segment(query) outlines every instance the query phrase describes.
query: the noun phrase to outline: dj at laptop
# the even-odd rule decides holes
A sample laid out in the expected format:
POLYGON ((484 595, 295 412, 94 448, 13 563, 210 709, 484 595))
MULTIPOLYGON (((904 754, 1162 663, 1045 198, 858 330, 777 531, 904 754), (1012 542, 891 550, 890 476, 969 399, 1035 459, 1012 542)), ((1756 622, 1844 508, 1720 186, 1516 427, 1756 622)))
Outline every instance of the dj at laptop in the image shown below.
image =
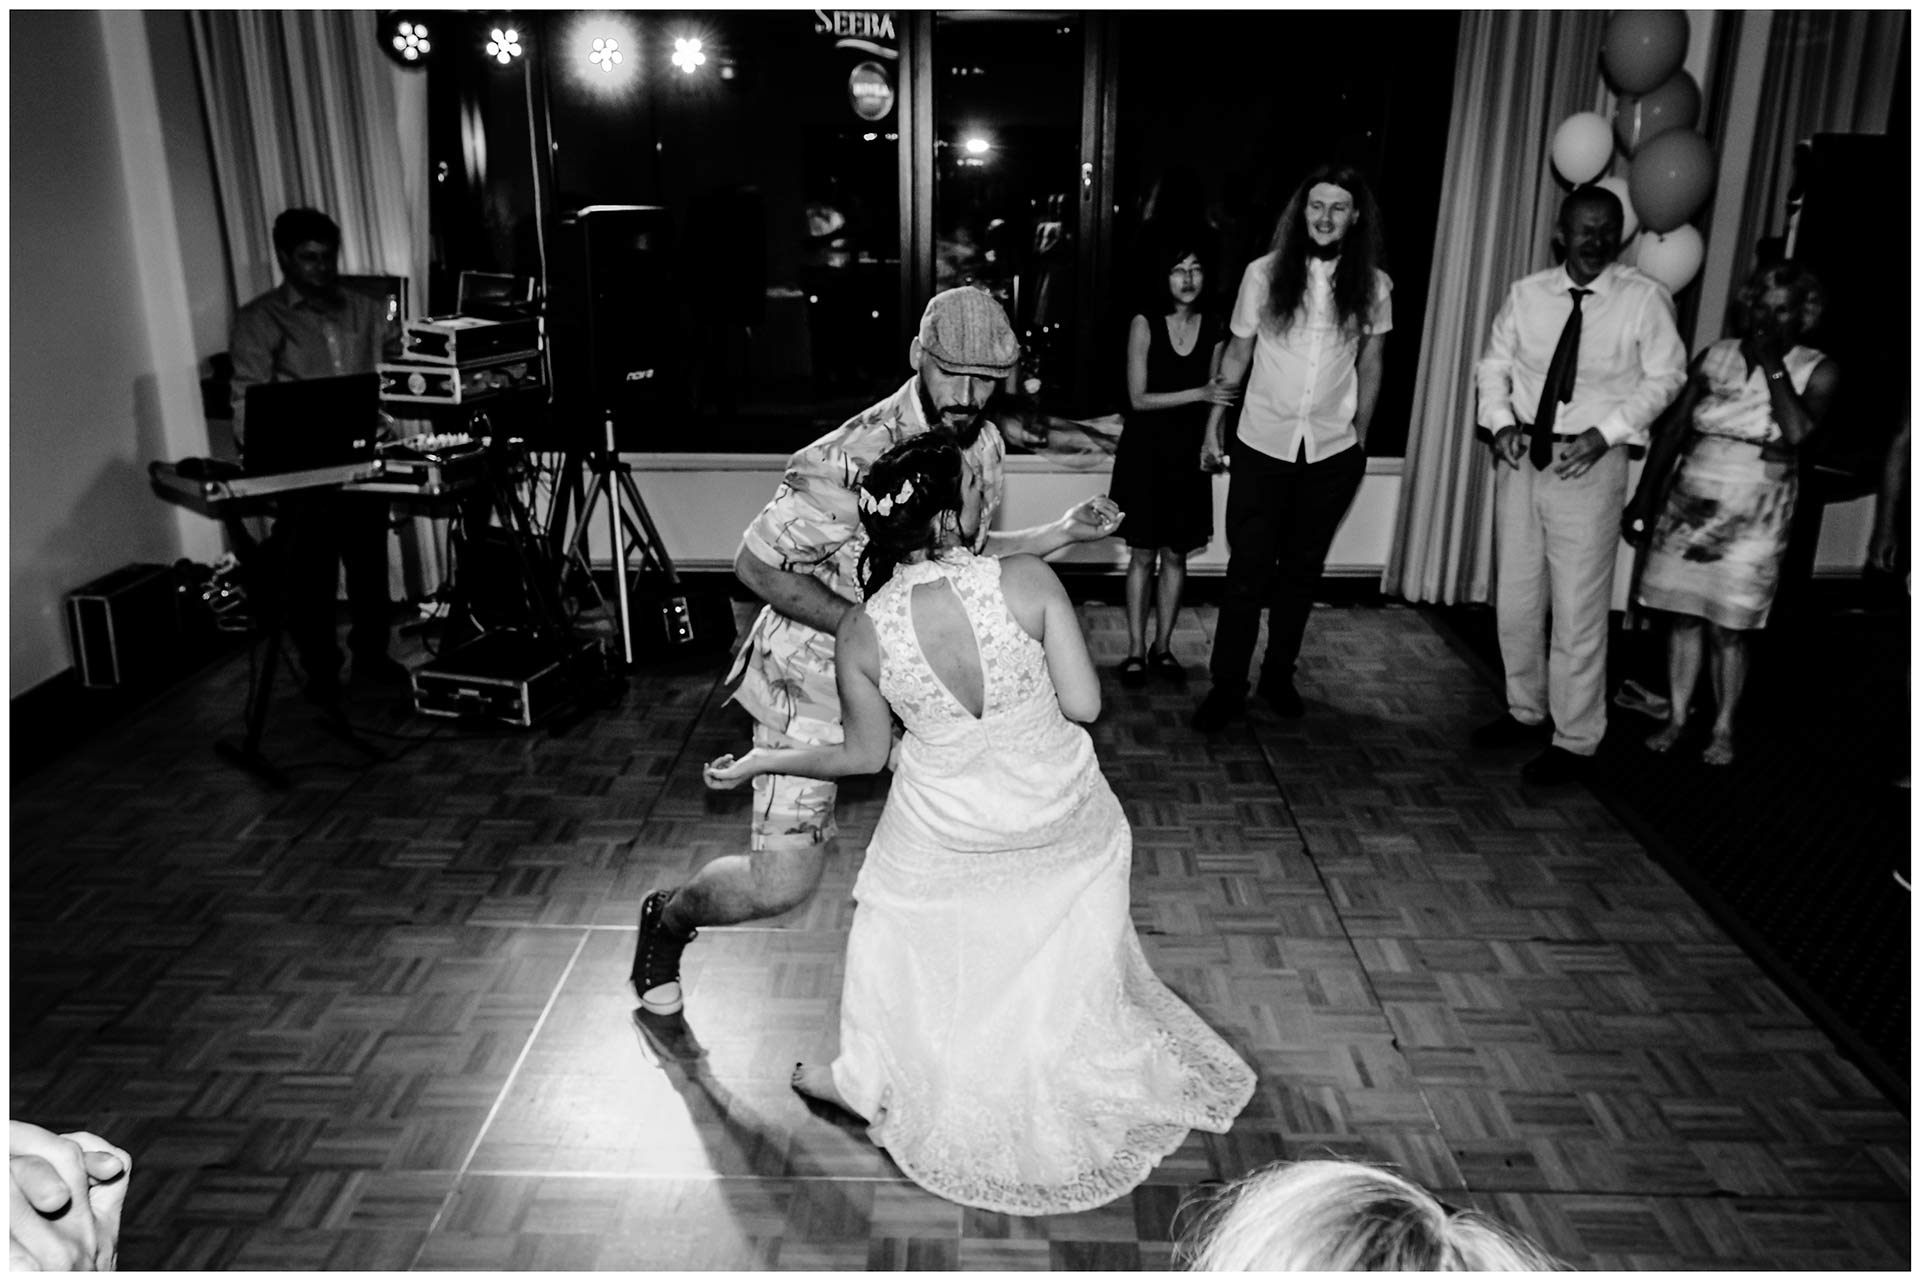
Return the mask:
MULTIPOLYGON (((235 437, 247 457, 248 391, 256 385, 374 374, 376 363, 400 355, 400 329, 376 299, 342 288, 338 280, 339 228, 329 216, 308 207, 285 210, 274 222, 273 240, 284 283, 242 307, 233 321, 230 342, 235 437)), ((380 504, 323 493, 290 497, 281 507, 274 536, 283 546, 288 632, 306 676, 308 697, 327 702, 337 699, 343 658, 336 639, 334 613, 338 567, 344 560, 351 620, 352 674, 356 681, 389 684, 406 683, 409 671, 388 654, 391 603, 388 595, 387 510, 380 504)), ((377 385, 364 406, 370 419, 360 436, 372 437, 378 412, 377 385)), ((262 437, 255 454, 264 454, 269 423, 254 424, 262 437)), ((250 470, 267 470, 263 459, 247 458, 250 470)), ((274 454, 283 456, 290 441, 276 440, 274 454)))

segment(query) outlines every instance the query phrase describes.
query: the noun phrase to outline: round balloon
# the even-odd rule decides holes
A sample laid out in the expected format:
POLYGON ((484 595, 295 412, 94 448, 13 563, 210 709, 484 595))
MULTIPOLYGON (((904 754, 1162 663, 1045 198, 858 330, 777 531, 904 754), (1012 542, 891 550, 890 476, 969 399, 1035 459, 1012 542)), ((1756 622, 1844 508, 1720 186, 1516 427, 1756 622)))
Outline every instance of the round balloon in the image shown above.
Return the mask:
POLYGON ((1690 130, 1672 130, 1642 144, 1632 161, 1628 176, 1630 199, 1645 228, 1655 232, 1668 232, 1686 222, 1704 203, 1714 179, 1713 159, 1705 140, 1690 130))
POLYGON ((1681 66, 1686 54, 1689 38, 1689 23, 1684 11, 1624 10, 1614 13, 1606 24, 1601 55, 1603 70, 1619 94, 1645 94, 1666 81, 1681 66))
POLYGON ((1614 175, 1599 179, 1595 185, 1613 193, 1621 203, 1624 219, 1621 238, 1622 245, 1631 245, 1640 225, 1640 220, 1633 207, 1626 177, 1614 175))
POLYGON ((1605 119, 1595 112, 1581 112, 1568 117, 1554 133, 1551 152, 1553 165, 1563 179, 1576 186, 1590 182, 1603 172, 1612 155, 1612 140, 1605 119))
POLYGON ((1619 97, 1614 112, 1614 135, 1625 155, 1632 156, 1641 145, 1665 132, 1675 129, 1690 129, 1698 119, 1701 105, 1700 90, 1690 73, 1682 70, 1645 95, 1619 97))
POLYGON ((1643 233, 1635 245, 1634 264, 1639 270, 1664 284, 1672 291, 1677 293, 1692 281, 1704 261, 1704 243, 1700 233, 1690 225, 1683 225, 1664 234, 1650 231, 1643 233))

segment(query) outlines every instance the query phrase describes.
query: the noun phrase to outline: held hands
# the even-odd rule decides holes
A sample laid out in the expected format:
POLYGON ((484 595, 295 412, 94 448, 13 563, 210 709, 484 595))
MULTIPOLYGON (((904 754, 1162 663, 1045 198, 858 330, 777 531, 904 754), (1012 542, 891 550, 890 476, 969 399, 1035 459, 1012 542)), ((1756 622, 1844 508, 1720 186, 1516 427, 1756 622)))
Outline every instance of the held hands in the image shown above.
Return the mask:
POLYGON ((1124 514, 1110 497, 1102 495, 1088 499, 1070 509, 1061 519, 1061 526, 1070 542, 1090 541, 1110 536, 1118 529, 1124 514))

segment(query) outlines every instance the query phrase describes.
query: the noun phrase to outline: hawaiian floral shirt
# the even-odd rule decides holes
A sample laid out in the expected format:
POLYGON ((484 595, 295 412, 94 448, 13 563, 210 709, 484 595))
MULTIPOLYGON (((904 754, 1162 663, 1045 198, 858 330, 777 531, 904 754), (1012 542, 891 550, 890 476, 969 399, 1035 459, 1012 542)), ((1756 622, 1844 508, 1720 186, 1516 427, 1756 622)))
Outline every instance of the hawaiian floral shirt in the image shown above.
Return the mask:
MULTIPOLYGON (((847 600, 861 600, 856 567, 866 538, 856 505, 856 485, 873 461, 899 442, 928 430, 916 392, 917 376, 896 392, 792 456, 776 494, 743 534, 743 547, 767 564, 785 571, 810 574, 847 600)), ((834 637, 767 607, 761 611, 741 648, 729 680, 740 679, 732 698, 760 723, 811 742, 841 742, 840 711, 834 667, 834 637)), ((985 424, 967 456, 984 482, 979 551, 1003 498, 1005 445, 992 422, 985 424)))

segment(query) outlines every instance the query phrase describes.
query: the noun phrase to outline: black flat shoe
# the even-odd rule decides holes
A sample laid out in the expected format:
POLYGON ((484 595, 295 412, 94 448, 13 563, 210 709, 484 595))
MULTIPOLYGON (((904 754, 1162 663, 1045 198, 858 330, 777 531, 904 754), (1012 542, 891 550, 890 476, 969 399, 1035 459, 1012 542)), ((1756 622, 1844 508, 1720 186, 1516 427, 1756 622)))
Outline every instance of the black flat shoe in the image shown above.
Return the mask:
POLYGON ((1563 785, 1582 781, 1590 775, 1592 767, 1591 758, 1573 753, 1556 746, 1550 746, 1538 756, 1524 764, 1520 772, 1523 783, 1540 786, 1563 785))
POLYGON ((1204 733, 1214 733, 1224 728, 1228 723, 1244 714, 1244 695, 1226 690, 1216 686, 1206 696, 1193 714, 1191 721, 1192 727, 1204 733))
POLYGON ((1470 736, 1471 745, 1476 748, 1487 749, 1536 744, 1546 741, 1551 737, 1551 725, 1545 722, 1533 725, 1520 722, 1509 713, 1503 713, 1500 717, 1474 730, 1470 736))
POLYGON ((1138 656, 1129 656, 1118 668, 1121 685, 1128 688, 1138 688, 1144 686, 1147 680, 1148 668, 1146 660, 1138 656))
POLYGON ((1147 667, 1155 675, 1175 683, 1184 683, 1186 676, 1185 668, 1172 656, 1170 650, 1150 651, 1147 657, 1147 667))

